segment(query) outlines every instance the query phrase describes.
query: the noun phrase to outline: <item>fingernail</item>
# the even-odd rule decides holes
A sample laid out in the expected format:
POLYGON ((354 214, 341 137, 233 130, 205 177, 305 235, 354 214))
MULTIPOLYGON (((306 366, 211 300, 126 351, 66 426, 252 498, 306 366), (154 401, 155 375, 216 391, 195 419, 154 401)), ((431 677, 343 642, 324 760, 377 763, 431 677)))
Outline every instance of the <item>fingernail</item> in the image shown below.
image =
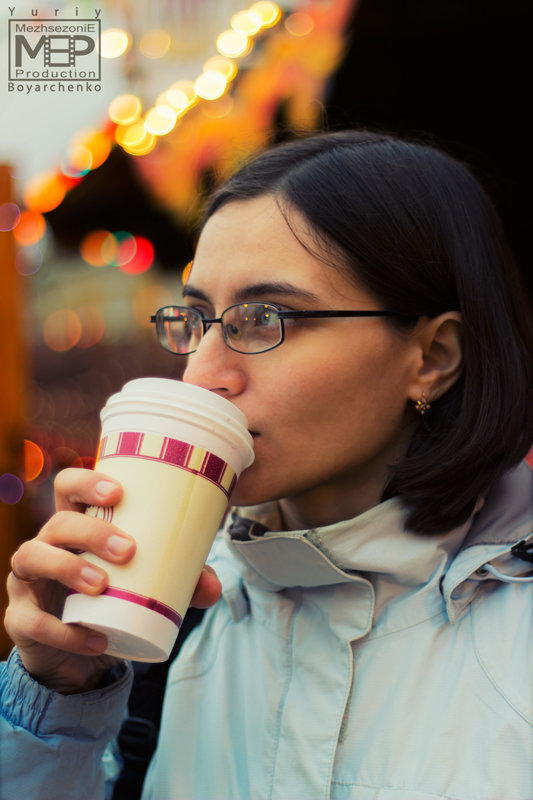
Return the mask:
POLYGON ((107 543, 107 548, 112 554, 117 556, 122 555, 128 550, 132 548, 132 542, 124 537, 119 535, 114 534, 108 538, 107 543))
POLYGON ((92 586, 96 586, 102 583, 103 579, 103 576, 101 572, 95 568, 91 566, 84 566, 81 571, 81 576, 84 581, 88 584, 92 586))
POLYGON ((116 488, 116 484, 109 481, 103 480, 96 483, 95 490, 100 496, 105 497, 109 495, 116 488))
POLYGON ((102 653, 106 649, 107 645, 107 639, 102 636, 98 636, 90 636, 87 641, 87 646, 91 651, 102 653))

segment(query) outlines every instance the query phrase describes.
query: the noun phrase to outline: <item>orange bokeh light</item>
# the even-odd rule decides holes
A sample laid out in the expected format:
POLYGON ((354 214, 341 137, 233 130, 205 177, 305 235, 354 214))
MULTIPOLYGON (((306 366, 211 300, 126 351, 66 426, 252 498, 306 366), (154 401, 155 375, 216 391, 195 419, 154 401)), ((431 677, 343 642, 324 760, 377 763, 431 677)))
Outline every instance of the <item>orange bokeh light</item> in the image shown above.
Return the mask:
POLYGON ((31 211, 44 212, 50 211, 60 205, 64 198, 67 190, 67 185, 62 175, 54 173, 41 173, 29 181, 24 190, 23 197, 26 208, 31 211))
POLYGON ((81 257, 89 264, 96 267, 100 267, 104 266, 108 263, 103 256, 103 246, 106 240, 109 235, 109 231, 103 230, 96 230, 86 235, 83 239, 80 246, 81 257))
POLYGON ((184 286, 187 282, 189 278, 192 268, 193 264, 193 260, 191 260, 185 267, 183 270, 182 275, 182 283, 184 286))
POLYGON ((41 213, 36 211, 22 211, 18 224, 13 231, 14 238, 18 245, 23 246, 27 246, 35 244, 42 239, 46 231, 46 223, 45 219, 41 213))
POLYGON ((64 352, 74 347, 80 339, 82 332, 82 325, 78 316, 71 309, 60 309, 50 314, 46 319, 43 325, 43 337, 45 342, 49 348, 57 352, 64 352))
POLYGON ((35 480, 41 473, 44 465, 44 453, 38 445, 32 441, 25 439, 23 445, 24 476, 24 480, 28 482, 35 480))
POLYGON ((81 334, 76 347, 86 349, 95 345, 103 338, 105 331, 105 321, 103 316, 99 309, 94 306, 84 306, 77 309, 77 315, 80 320, 82 328, 81 334))

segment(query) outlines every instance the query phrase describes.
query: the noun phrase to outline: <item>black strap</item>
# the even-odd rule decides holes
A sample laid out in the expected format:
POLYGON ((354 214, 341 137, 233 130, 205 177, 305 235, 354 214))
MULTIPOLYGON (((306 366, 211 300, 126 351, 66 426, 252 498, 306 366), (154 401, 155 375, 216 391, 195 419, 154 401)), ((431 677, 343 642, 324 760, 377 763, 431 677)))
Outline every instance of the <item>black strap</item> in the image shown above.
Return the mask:
POLYGON ((171 663, 177 656, 187 636, 201 621, 205 612, 203 609, 190 608, 186 613, 175 644, 167 662, 152 664, 134 662, 134 680, 128 704, 129 716, 125 719, 118 736, 118 743, 124 764, 113 790, 112 800, 139 800, 147 768, 157 745, 163 701, 167 676, 171 663))

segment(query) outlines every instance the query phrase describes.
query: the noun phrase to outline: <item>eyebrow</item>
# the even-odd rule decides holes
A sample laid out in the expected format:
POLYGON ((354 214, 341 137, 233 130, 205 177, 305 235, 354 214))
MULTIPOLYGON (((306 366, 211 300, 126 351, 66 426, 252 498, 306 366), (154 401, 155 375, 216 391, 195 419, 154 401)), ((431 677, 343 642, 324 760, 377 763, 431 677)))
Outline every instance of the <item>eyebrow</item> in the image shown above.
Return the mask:
MULTIPOLYGON (((235 302, 240 302, 267 298, 273 295, 278 295, 295 297, 312 302, 316 302, 319 300, 318 296, 307 290, 282 281, 283 282, 261 282, 244 287, 236 292, 234 296, 235 302)), ((209 302, 209 299, 205 293, 188 284, 183 289, 182 293, 184 297, 192 297, 209 302)))

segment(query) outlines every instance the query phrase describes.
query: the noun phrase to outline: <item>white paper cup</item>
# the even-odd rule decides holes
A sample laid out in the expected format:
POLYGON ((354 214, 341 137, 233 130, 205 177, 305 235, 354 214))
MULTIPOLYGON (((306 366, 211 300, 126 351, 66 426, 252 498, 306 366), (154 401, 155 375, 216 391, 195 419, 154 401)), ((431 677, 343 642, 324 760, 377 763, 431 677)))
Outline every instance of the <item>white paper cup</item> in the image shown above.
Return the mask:
POLYGON ((108 654, 138 661, 162 661, 168 658, 214 538, 224 516, 233 487, 241 472, 253 463, 253 441, 244 415, 229 401, 202 388, 169 379, 144 378, 128 382, 119 393, 111 396, 101 413, 102 433, 96 468, 121 482, 124 496, 114 508, 90 507, 85 513, 112 522, 135 538, 138 547, 131 562, 119 567, 88 553, 82 554, 86 560, 103 568, 109 575, 109 586, 102 595, 92 596, 73 592, 66 599, 62 621, 85 625, 108 636, 108 654))

